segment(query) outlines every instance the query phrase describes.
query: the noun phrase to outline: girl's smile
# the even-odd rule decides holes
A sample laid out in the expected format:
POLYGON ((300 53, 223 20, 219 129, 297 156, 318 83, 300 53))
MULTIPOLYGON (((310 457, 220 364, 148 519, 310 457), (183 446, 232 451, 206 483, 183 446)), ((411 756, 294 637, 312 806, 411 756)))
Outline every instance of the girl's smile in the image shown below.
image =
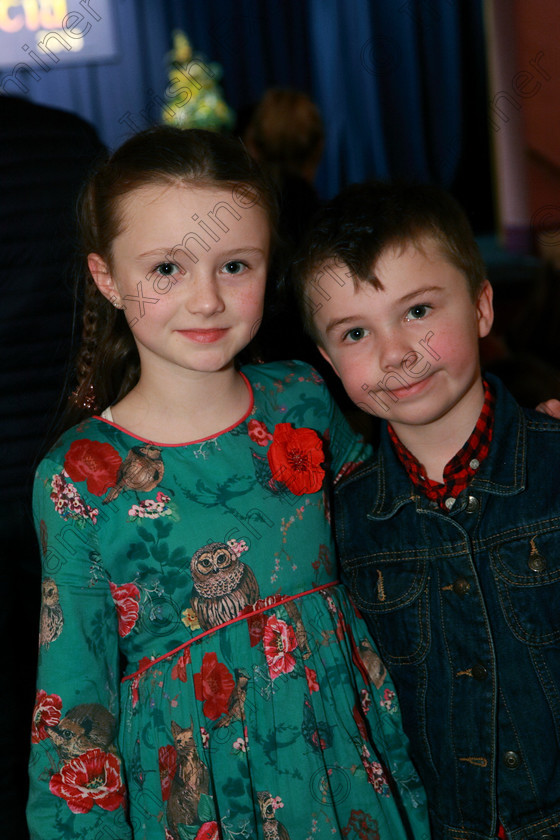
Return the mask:
POLYGON ((177 330, 181 335, 190 340, 203 344, 212 343, 220 340, 227 334, 228 330, 225 328, 215 329, 199 329, 177 330))

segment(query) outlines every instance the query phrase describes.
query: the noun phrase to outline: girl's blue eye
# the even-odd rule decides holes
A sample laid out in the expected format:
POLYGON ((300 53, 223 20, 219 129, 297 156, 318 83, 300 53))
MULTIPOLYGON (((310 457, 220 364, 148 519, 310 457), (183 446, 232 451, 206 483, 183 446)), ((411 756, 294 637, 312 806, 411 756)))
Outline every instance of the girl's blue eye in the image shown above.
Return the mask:
POLYGON ((345 334, 344 338, 352 342, 356 342, 362 339, 366 334, 366 330, 363 328, 354 328, 345 334))
POLYGON ((233 260, 228 262, 224 265, 224 269, 226 273, 233 274, 238 274, 242 272, 245 267, 244 263, 238 260, 233 260))
POLYGON ((163 263, 156 266, 155 271, 163 276, 173 276, 178 271, 178 267, 172 263, 163 263))
POLYGON ((408 320, 415 320, 423 318, 431 307, 427 305, 423 304, 419 304, 412 307, 408 310, 407 317, 408 320))

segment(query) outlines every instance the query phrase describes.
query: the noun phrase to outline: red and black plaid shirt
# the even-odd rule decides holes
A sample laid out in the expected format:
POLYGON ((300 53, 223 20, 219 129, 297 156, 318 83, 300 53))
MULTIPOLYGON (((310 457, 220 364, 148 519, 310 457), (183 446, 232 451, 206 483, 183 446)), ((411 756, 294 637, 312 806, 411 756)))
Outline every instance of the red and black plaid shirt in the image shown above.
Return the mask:
POLYGON ((483 381, 485 396, 483 407, 472 434, 462 448, 445 466, 443 474, 444 483, 439 483, 428 478, 421 464, 398 438, 389 423, 388 430, 397 454, 413 484, 420 489, 422 493, 430 499, 438 502, 441 507, 449 509, 452 505, 446 504, 446 500, 455 498, 466 488, 482 462, 487 455, 492 437, 495 399, 486 381, 483 381))

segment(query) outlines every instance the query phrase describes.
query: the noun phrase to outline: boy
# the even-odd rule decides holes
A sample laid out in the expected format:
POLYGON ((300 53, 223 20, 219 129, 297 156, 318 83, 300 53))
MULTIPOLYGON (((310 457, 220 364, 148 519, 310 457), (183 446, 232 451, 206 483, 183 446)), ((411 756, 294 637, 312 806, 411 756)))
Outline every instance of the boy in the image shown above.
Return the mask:
POLYGON ((430 802, 433 836, 437 840, 486 840, 498 836, 518 840, 560 838, 560 504, 557 487, 560 462, 560 421, 520 408, 497 378, 481 375, 477 343, 493 325, 492 291, 466 217, 450 196, 433 187, 368 184, 349 188, 326 206, 315 223, 296 271, 295 283, 308 328, 355 404, 383 420, 376 457, 345 480, 337 490, 336 520, 343 579, 367 621, 397 686, 405 729, 430 802))

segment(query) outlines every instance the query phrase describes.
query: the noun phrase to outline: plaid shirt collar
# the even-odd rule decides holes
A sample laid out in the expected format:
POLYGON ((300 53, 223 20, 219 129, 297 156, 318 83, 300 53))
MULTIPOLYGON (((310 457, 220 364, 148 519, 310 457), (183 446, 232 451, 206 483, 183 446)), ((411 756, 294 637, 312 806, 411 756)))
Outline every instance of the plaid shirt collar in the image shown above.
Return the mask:
POLYGON ((410 451, 400 441, 390 424, 388 424, 389 434, 397 454, 413 484, 429 499, 437 502, 443 509, 451 509, 454 500, 468 485, 482 462, 488 454, 492 436, 495 399, 487 382, 483 380, 485 395, 484 403, 473 432, 463 447, 445 466, 443 474, 444 482, 441 484, 430 479, 425 475, 423 467, 410 451))

